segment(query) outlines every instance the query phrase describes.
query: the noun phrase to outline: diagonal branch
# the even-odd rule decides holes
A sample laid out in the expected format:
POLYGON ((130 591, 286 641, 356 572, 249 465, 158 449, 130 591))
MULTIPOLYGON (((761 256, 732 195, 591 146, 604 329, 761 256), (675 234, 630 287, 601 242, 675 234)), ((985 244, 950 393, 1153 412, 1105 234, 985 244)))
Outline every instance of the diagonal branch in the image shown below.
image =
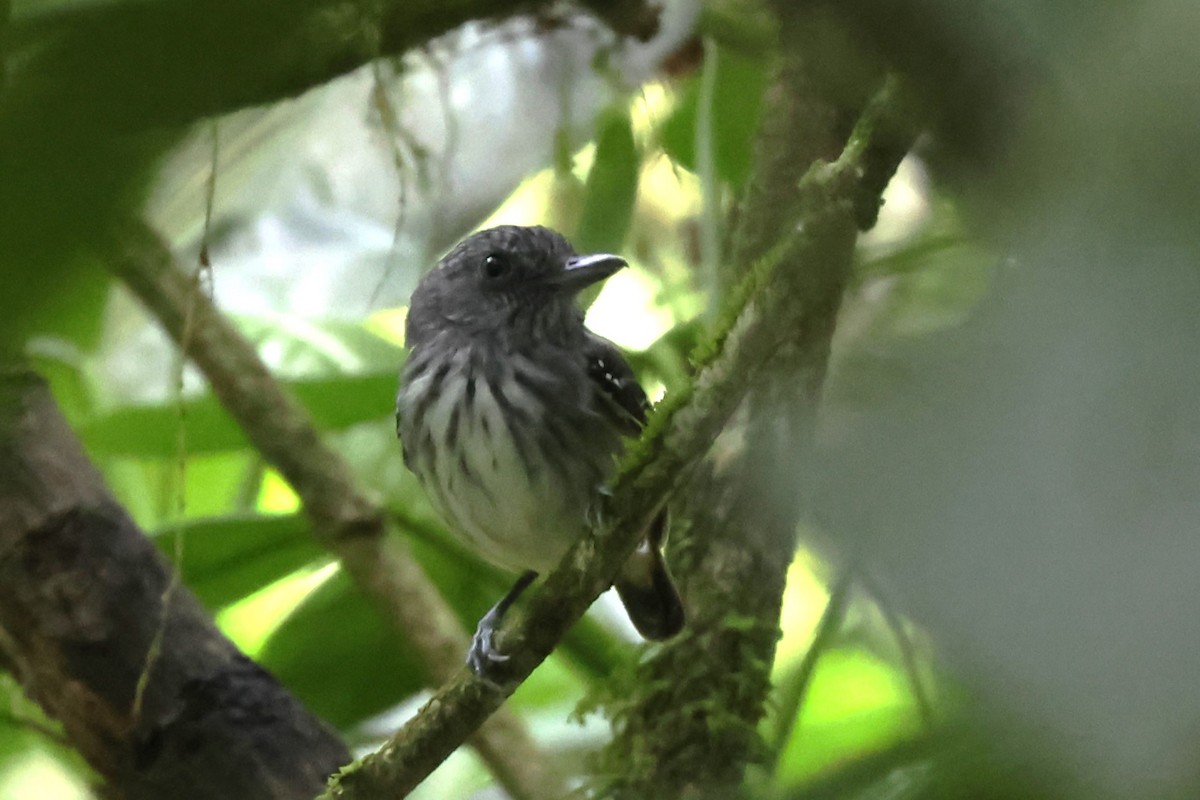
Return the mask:
MULTIPOLYGON (((144 224, 130 222, 120 232, 109 256, 113 269, 159 321, 170 337, 179 345, 188 326, 187 353, 204 374, 215 395, 266 460, 286 478, 301 499, 318 538, 395 629, 401 632, 418 652, 434 684, 449 681, 461 666, 470 641, 454 614, 413 558, 390 516, 358 486, 349 463, 323 441, 308 414, 274 379, 251 345, 203 295, 189 296, 189 281, 161 239, 144 224)), ((521 721, 514 714, 503 714, 480 729, 471 742, 496 777, 515 799, 562 795, 558 781, 521 721)))
POLYGON ((64 737, 105 781, 105 795, 140 800, 168 797, 185 800, 243 797, 295 800, 311 797, 349 753, 334 731, 309 713, 275 679, 244 656, 217 628, 197 599, 183 588, 167 604, 163 597, 172 569, 111 495, 63 417, 44 381, 21 368, 0 362, 0 661, 46 714, 61 723, 64 737), (148 677, 137 714, 133 710, 148 650, 158 638, 162 651, 148 677))
POLYGON ((899 106, 898 88, 890 84, 864 114, 837 162, 816 164, 800 182, 801 224, 753 268, 711 345, 699 354, 701 366, 691 387, 660 406, 638 447, 627 457, 613 490, 613 498, 596 532, 576 543, 531 599, 521 620, 506 630, 501 645, 510 656, 511 685, 503 691, 488 687, 464 668, 427 703, 416 716, 381 749, 335 779, 325 798, 403 796, 420 782, 504 701, 507 695, 543 661, 564 634, 607 587, 658 510, 706 452, 755 380, 761 375, 784 338, 813 323, 813 311, 802 301, 814 271, 804 268, 825 258, 847 258, 856 238, 856 208, 861 206, 868 157, 882 138, 895 135, 889 123, 899 106))
MULTIPOLYGON (((795 298, 808 322, 782 342, 716 446, 672 503, 682 524, 673 544, 673 565, 688 607, 689 623, 683 636, 639 660, 630 688, 605 704, 615 731, 591 783, 604 798, 689 796, 700 786, 704 797, 723 798, 739 793, 749 763, 764 760, 769 749, 759 728, 770 698, 782 602, 809 490, 811 456, 831 345, 852 267, 852 252, 844 249, 795 267, 806 271, 806 291, 795 298)), ((777 55, 752 150, 753 166, 737 206, 730 214, 729 253, 719 273, 722 286, 735 286, 752 266, 793 230, 803 213, 803 197, 796 191, 798 182, 818 159, 835 159, 844 147, 849 127, 865 103, 833 90, 826 66, 854 60, 843 38, 823 15, 777 2, 778 41, 787 44, 777 55)), ((875 191, 865 162, 860 184, 864 210, 875 205, 892 172, 883 173, 875 191)), ((866 230, 871 220, 864 215, 858 226, 866 230)), ((808 661, 822 649, 819 638, 808 661)))
MULTIPOLYGON (((29 58, 12 77, 35 76, 32 91, 20 101, 31 109, 49 104, 49 118, 80 123, 89 129, 130 132, 150 130, 291 98, 380 57, 402 54, 473 20, 497 20, 520 13, 537 13, 551 8, 553 0, 372 0, 308 0, 296 3, 249 3, 238 0, 192 0, 174 3, 65 4, 49 12, 28 12, 12 22, 13 53, 20 45, 29 58)), ((658 32, 659 8, 643 0, 585 0, 581 4, 620 35, 646 40, 658 32)), ((0 0, 1 13, 9 0, 0 0)))
POLYGON ((937 714, 922 676, 922 666, 919 662, 917 651, 905 619, 897 611, 890 599, 873 576, 861 571, 858 577, 867 593, 871 595, 894 639, 899 652, 901 663, 908 680, 911 696, 922 724, 926 730, 932 730, 937 722, 937 714))
POLYGON ((774 758, 778 759, 793 734, 798 722, 798 718, 816 673, 816 669, 822 656, 831 649, 842 627, 850 602, 855 575, 853 566, 845 566, 830 589, 829 599, 815 629, 812 640, 801 661, 782 682, 776 712, 776 721, 769 745, 774 758))

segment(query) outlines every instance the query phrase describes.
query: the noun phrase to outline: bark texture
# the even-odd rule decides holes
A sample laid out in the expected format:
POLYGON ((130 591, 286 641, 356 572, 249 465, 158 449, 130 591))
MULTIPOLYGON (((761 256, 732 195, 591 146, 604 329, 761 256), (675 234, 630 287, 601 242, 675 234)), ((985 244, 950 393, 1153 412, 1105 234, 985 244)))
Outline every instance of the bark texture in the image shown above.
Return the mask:
POLYGON ((218 631, 195 597, 181 586, 170 592, 166 608, 163 602, 172 570, 108 491, 59 412, 45 384, 30 372, 16 369, 0 372, 0 653, 28 694, 62 724, 68 740, 106 782, 107 795, 131 799, 310 798, 321 790, 327 777, 350 757, 336 733, 304 709, 274 678, 248 659, 218 631), (134 712, 135 694, 165 612, 161 643, 151 660, 139 714, 134 712))
MULTIPOLYGON (((641 662, 629 686, 609 704, 616 735, 601 760, 597 791, 614 798, 668 797, 723 798, 737 794, 746 766, 766 754, 757 728, 766 710, 787 572, 795 554, 814 427, 838 313, 851 270, 855 229, 873 226, 883 190, 912 140, 908 127, 895 127, 899 101, 894 91, 884 91, 853 132, 850 125, 865 104, 861 92, 840 88, 828 73, 829 63, 860 63, 852 50, 845 51, 834 21, 823 15, 779 3, 781 47, 755 144, 753 171, 736 215, 728 257, 719 273, 727 296, 796 229, 837 208, 837 198, 803 189, 804 176, 841 153, 852 162, 856 188, 843 199, 847 216, 823 238, 817 257, 791 257, 778 266, 779 277, 760 288, 795 307, 776 321, 775 346, 734 421, 683 495, 672 558, 690 616, 685 635, 641 662)), ((878 72, 863 69, 868 85, 878 85, 878 72)))

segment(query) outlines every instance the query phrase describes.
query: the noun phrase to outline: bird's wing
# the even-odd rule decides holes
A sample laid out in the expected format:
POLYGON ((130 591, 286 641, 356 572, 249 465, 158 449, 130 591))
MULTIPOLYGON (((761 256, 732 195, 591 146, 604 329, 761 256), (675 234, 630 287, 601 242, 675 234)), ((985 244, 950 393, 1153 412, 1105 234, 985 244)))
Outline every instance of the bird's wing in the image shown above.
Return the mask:
POLYGON ((601 400, 601 404, 608 412, 619 429, 627 436, 637 436, 645 423, 650 407, 647 397, 622 353, 612 342, 589 332, 586 353, 588 374, 601 400))

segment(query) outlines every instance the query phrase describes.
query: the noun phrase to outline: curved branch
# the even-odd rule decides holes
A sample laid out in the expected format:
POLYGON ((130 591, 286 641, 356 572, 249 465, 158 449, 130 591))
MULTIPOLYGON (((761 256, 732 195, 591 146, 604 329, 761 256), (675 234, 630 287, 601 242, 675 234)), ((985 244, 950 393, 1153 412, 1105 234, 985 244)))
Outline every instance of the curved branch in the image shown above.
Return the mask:
MULTIPOLYGON (((473 20, 495 20, 521 13, 535 13, 550 7, 553 0, 373 0, 308 0, 304 2, 242 2, 238 0, 188 0, 172 3, 130 2, 63 6, 62 10, 14 20, 11 33, 14 45, 32 45, 12 82, 16 86, 24 75, 34 77, 28 103, 50 104, 49 116, 63 122, 73 118, 90 130, 145 131, 287 99, 353 70, 375 58, 401 54, 473 20)), ((587 0, 582 4, 619 34, 646 40, 658 30, 658 9, 643 0, 587 0)))
MULTIPOLYGON (((250 344, 201 293, 190 292, 187 276, 175 266, 173 256, 155 232, 141 222, 125 224, 109 254, 112 268, 157 319, 177 345, 184 341, 185 320, 189 326, 185 356, 193 360, 207 379, 213 392, 263 457, 283 475, 300 498, 320 542, 336 556, 347 573, 394 628, 404 635, 419 655, 434 683, 449 681, 462 665, 470 642, 455 615, 411 555, 393 519, 360 488, 347 461, 322 440, 308 413, 279 385, 250 344)), ((536 798, 561 795, 559 780, 518 717, 505 713, 480 729, 472 743, 491 770, 514 798, 536 798)))
POLYGON ((442 762, 544 660, 562 636, 609 585, 666 499, 678 488, 705 453, 782 342, 810 324, 824 324, 825 309, 813 309, 798 301, 810 287, 814 266, 829 258, 845 264, 856 237, 856 208, 861 195, 866 155, 884 132, 883 119, 894 112, 896 88, 890 86, 864 115, 838 161, 818 164, 807 173, 798 188, 802 198, 801 224, 752 270, 724 326, 701 355, 702 364, 690 389, 661 404, 637 447, 625 461, 613 489, 613 498, 595 531, 575 544, 530 600, 523 615, 502 633, 501 647, 509 656, 510 684, 501 690, 482 682, 463 668, 383 747, 334 779, 324 798, 359 798, 405 795, 442 762))
POLYGON ((162 599, 172 570, 111 495, 59 412, 45 384, 29 372, 0 368, 0 656, 26 691, 52 717, 60 721, 67 740, 109 784, 114 795, 131 799, 172 797, 187 800, 246 797, 298 800, 310 797, 350 754, 335 733, 313 716, 271 676, 250 661, 218 631, 197 599, 183 588, 174 593, 168 606, 162 599), (146 657, 164 616, 161 653, 148 677, 141 710, 134 712, 134 698, 146 657))

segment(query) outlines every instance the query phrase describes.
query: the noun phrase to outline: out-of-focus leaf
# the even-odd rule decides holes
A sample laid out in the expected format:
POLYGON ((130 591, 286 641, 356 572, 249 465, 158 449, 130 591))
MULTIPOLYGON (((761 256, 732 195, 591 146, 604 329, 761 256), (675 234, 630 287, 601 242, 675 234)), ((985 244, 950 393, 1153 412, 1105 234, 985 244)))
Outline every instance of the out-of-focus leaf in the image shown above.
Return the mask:
POLYGON ((926 268, 930 259, 957 248, 973 246, 974 242, 962 232, 945 232, 935 231, 922 234, 901 248, 880 256, 856 261, 854 277, 859 282, 873 278, 908 274, 926 268))
POLYGON ((634 139, 629 115, 626 109, 612 109, 601 114, 597 127, 597 140, 594 161, 585 183, 583 213, 574 239, 577 249, 582 253, 620 252, 629 230, 637 194, 640 159, 634 139))
MULTIPOLYGON (((713 147, 716 173, 721 180, 736 188, 744 183, 749 173, 753 149, 750 145, 756 130, 767 79, 767 65, 765 61, 750 58, 719 47, 713 101, 713 147)), ((692 78, 675 109, 663 125, 661 135, 662 147, 672 159, 689 170, 697 171, 695 148, 699 81, 692 78)))
POLYGON ((276 314, 265 316, 237 315, 236 320, 239 327, 260 349, 269 346, 274 352, 274 362, 285 375, 304 375, 331 372, 362 374, 390 371, 394 376, 404 358, 404 350, 361 324, 338 320, 314 320, 291 314, 276 314))
POLYGON ((268 516, 248 515, 191 521, 159 532, 154 539, 162 551, 169 555, 174 551, 174 532, 179 531, 184 537, 183 575, 186 584, 211 609, 217 609, 238 600, 327 555, 313 539, 307 521, 300 515, 268 516))
POLYGON ((117 498, 143 528, 153 530, 178 522, 182 517, 197 518, 224 515, 236 509, 244 492, 247 472, 257 463, 248 450, 194 455, 185 441, 186 458, 185 485, 182 504, 180 487, 179 442, 174 442, 173 452, 157 458, 135 458, 115 457, 102 459, 102 467, 108 485, 117 498))
MULTIPOLYGON (((79 432, 90 451, 98 454, 164 458, 176 455, 180 423, 183 419, 188 455, 239 449, 249 446, 238 427, 211 394, 185 401, 182 416, 178 404, 173 402, 149 406, 133 406, 119 409, 86 423, 79 432)), ((342 429, 364 421, 378 419, 392 413, 397 382, 396 369, 372 374, 289 381, 285 385, 312 415, 317 425, 324 430, 342 429)))
POLYGON ((717 41, 723 49, 750 57, 759 55, 773 47, 778 35, 778 21, 770 8, 756 3, 739 0, 717 0, 703 5, 697 28, 698 32, 717 41))
MULTIPOLYGON (((268 640, 261 653, 261 661, 324 718, 343 728, 385 711, 426 685, 420 661, 402 636, 387 624, 340 572, 311 594, 268 640)), ((459 617, 465 630, 471 630, 484 612, 508 590, 514 578, 469 556, 437 531, 419 525, 412 530, 412 552, 459 617)), ((620 656, 618 640, 597 622, 586 618, 567 635, 557 654, 578 678, 591 681, 608 674, 620 656)), ((571 680, 560 668, 536 675, 514 701, 517 705, 544 706, 560 700, 563 686, 571 680)))
POLYGON ((626 354, 631 365, 642 380, 646 381, 648 376, 656 377, 670 389, 678 389, 689 379, 690 367, 688 359, 706 330, 704 320, 697 318, 676 325, 651 345, 647 350, 640 352, 630 352, 626 354))
POLYGON ((34 334, 56 336, 72 342, 84 350, 91 350, 99 343, 103 320, 113 279, 110 272, 90 259, 74 256, 64 273, 62 281, 51 295, 33 325, 34 334))
POLYGON ((82 362, 84 357, 74 343, 57 337, 43 337, 27 344, 26 353, 32 368, 48 382, 57 404, 69 421, 74 421, 87 418, 93 411, 93 398, 86 379, 82 362))
MULTIPOLYGON (((157 462, 163 478, 164 500, 163 520, 179 521, 181 509, 189 518, 204 518, 224 515, 235 511, 240 497, 245 491, 245 477, 258 462, 248 451, 225 452, 193 456, 189 453, 185 474, 186 490, 184 502, 180 504, 176 486, 179 477, 176 463, 157 462)), ((253 476, 257 482, 257 470, 253 476)))
POLYGON ((65 789, 68 781, 75 790, 69 796, 90 797, 85 788, 87 781, 95 778, 78 752, 60 741, 61 724, 47 717, 42 709, 24 694, 16 680, 6 673, 0 672, 0 752, 0 799, 34 796, 46 796, 51 787, 65 789), (17 779, 12 772, 27 769, 31 771, 17 779), (42 779, 35 783, 34 775, 42 779), (46 776, 56 780, 47 782, 46 776))
MULTIPOLYGON (((347 727, 385 711, 428 684, 420 661, 403 636, 387 624, 341 571, 306 598, 267 641, 260 655, 261 662, 307 702, 314 712, 338 726, 347 727)), ((506 578, 499 572, 470 558, 430 526, 409 522, 414 553, 466 626, 473 623, 507 588, 506 578)))
POLYGON ((916 714, 904 679, 895 668, 875 658, 856 651, 836 649, 822 655, 804 703, 800 709, 798 723, 777 762, 776 778, 783 786, 794 786, 843 760, 888 745, 917 731, 916 714))
POLYGON ((953 234, 934 234, 920 237, 910 245, 866 263, 858 271, 862 285, 873 279, 886 279, 887 292, 870 297, 870 331, 879 340, 887 337, 924 335, 962 324, 989 286, 998 258, 984 247, 953 234))
POLYGON ((408 643, 385 623, 344 573, 338 572, 310 595, 267 641, 260 655, 260 662, 301 698, 314 713, 333 724, 344 728, 388 709, 426 685, 423 668, 408 643))

